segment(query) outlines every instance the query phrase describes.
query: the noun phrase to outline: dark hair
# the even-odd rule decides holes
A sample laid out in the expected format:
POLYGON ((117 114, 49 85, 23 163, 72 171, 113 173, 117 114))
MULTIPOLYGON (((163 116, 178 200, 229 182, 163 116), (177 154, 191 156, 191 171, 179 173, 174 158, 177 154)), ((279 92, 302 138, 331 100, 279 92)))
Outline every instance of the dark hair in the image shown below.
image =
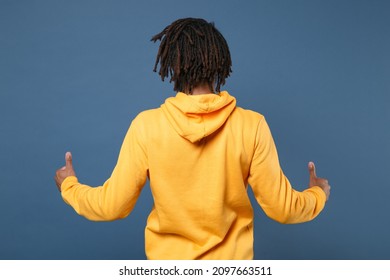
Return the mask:
POLYGON ((203 84, 208 84, 211 90, 214 91, 214 82, 216 87, 216 91, 220 92, 220 86, 225 84, 225 79, 231 74, 231 59, 228 44, 220 32, 215 28, 214 23, 209 23, 203 19, 189 18, 183 18, 175 21, 164 29, 162 32, 152 37, 151 41, 155 42, 159 40, 161 41, 153 71, 157 72, 158 62, 160 66, 159 74, 163 82, 166 77, 171 76, 170 82, 174 81, 174 90, 190 93, 194 87, 203 84))

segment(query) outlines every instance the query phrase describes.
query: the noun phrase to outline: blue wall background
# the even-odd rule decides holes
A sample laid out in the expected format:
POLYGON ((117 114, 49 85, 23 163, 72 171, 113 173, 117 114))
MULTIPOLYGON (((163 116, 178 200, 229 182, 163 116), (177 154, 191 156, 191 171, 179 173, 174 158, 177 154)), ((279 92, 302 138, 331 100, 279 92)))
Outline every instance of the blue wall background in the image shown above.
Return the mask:
POLYGON ((126 219, 110 223, 94 223, 79 217, 62 200, 53 181, 55 170, 64 165, 64 152, 72 150, 77 175, 81 181, 94 186, 102 184, 111 174, 124 136, 132 119, 142 110, 157 107, 168 97, 174 94, 171 83, 162 83, 152 70, 158 45, 150 42, 150 38, 176 19, 184 17, 202 17, 215 23, 229 43, 233 60, 233 73, 225 88, 238 99, 238 105, 260 112, 266 116, 274 136, 282 167, 296 189, 303 190, 308 184, 307 161, 316 162, 318 176, 329 178, 333 192, 326 208, 314 222, 297 225, 281 225, 267 218, 257 204, 255 224, 255 258, 260 259, 390 259, 390 187, 388 178, 390 150, 389 112, 390 98, 390 2, 386 1, 175 1, 10 1, 0 0, 0 259, 145 259, 143 230, 153 201, 147 184, 132 214, 126 219))

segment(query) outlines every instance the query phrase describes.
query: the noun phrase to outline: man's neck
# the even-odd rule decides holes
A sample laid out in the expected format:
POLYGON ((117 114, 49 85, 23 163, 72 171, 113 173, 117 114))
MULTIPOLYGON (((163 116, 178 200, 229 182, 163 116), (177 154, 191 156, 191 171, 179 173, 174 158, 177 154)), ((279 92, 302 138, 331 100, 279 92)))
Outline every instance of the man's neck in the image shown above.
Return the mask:
POLYGON ((191 94, 193 95, 197 95, 206 94, 215 93, 210 89, 209 85, 205 84, 207 85, 200 85, 196 87, 193 88, 191 94))

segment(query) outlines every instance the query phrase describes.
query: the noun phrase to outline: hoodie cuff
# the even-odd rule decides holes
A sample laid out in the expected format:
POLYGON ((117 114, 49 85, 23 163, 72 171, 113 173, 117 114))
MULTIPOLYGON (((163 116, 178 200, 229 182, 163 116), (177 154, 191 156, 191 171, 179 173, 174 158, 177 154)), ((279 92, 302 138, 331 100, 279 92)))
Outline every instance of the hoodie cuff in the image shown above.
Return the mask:
POLYGON ((324 191, 321 187, 317 186, 313 186, 306 190, 306 191, 314 193, 314 194, 317 199, 317 207, 318 214, 322 211, 325 206, 326 202, 326 195, 324 191))
POLYGON ((61 193, 62 193, 72 187, 77 184, 79 184, 77 177, 73 176, 67 176, 63 182, 62 181, 61 188, 61 193))

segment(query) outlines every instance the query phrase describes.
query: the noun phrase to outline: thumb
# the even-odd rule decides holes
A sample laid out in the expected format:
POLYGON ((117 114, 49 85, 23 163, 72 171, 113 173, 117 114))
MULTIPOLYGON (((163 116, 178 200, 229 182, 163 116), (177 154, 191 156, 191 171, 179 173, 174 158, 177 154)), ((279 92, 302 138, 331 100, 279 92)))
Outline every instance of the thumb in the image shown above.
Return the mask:
POLYGON ((72 154, 69 152, 68 151, 65 155, 66 168, 73 169, 72 160, 72 154))
POLYGON ((313 162, 309 162, 308 166, 310 178, 317 178, 315 167, 314 163, 313 162))

